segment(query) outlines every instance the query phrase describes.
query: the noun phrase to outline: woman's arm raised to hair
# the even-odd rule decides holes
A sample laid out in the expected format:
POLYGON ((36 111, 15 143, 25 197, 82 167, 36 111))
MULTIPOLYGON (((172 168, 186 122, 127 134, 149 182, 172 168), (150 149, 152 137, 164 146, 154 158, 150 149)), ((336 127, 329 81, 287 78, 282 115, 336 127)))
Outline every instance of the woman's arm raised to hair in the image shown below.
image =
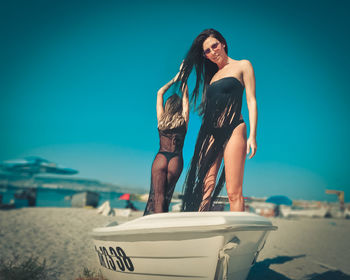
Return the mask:
POLYGON ((186 124, 187 125, 188 125, 189 119, 189 103, 188 90, 187 83, 184 87, 182 101, 182 116, 184 117, 186 124))
POLYGON ((250 131, 249 136, 247 142, 247 155, 251 151, 249 158, 251 158, 255 155, 257 148, 256 140, 257 124, 257 117, 258 117, 256 97, 256 90, 255 77, 253 67, 251 63, 247 60, 242 60, 243 76, 246 92, 247 103, 249 114, 249 119, 250 131))
POLYGON ((163 96, 166 92, 174 83, 177 79, 179 74, 179 72, 175 77, 158 90, 157 95, 157 104, 156 102, 157 117, 158 121, 159 121, 161 117, 164 112, 163 101, 163 96))

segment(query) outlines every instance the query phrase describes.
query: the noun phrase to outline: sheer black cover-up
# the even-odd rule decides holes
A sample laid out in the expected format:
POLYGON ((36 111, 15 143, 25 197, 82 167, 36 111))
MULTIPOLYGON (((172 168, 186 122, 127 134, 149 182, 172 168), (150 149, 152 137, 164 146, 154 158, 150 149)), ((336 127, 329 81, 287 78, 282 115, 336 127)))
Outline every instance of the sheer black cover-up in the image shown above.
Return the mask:
MULTIPOLYGON (((207 86, 206 91, 206 99, 201 127, 197 139, 194 152, 184 185, 184 191, 182 211, 198 211, 201 205, 204 189, 204 183, 205 177, 211 167, 217 158, 224 150, 225 145, 231 136, 233 131, 244 120, 240 120, 242 103, 242 99, 244 88, 241 82, 237 78, 229 76, 218 80, 207 86)), ((221 168, 218 173, 218 179, 210 200, 210 206, 221 191, 225 181, 225 175, 224 168, 221 168)))
POLYGON ((169 205, 173 194, 176 183, 183 169, 183 161, 182 150, 187 129, 187 124, 182 125, 173 129, 159 130, 158 128, 160 141, 160 148, 152 164, 151 177, 151 184, 149 198, 145 210, 144 215, 162 212, 168 212, 169 205))

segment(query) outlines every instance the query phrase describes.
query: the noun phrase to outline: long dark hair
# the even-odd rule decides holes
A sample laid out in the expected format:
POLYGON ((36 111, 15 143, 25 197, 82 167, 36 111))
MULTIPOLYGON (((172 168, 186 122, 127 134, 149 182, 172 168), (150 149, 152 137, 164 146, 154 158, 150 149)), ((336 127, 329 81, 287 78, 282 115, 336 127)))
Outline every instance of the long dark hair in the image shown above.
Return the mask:
POLYGON ((196 84, 190 98, 191 102, 198 111, 201 116, 204 109, 206 97, 206 89, 209 83, 213 76, 218 70, 218 66, 212 62, 204 56, 203 47, 203 42, 209 37, 214 37, 226 46, 224 48, 227 55, 228 49, 226 41, 222 35, 217 31, 213 29, 206 29, 199 34, 194 40, 183 62, 179 77, 180 77, 181 81, 181 88, 186 84, 189 76, 192 71, 193 67, 195 67, 196 73, 196 84), (198 100, 199 94, 199 87, 203 81, 203 91, 200 105, 196 108, 198 100))

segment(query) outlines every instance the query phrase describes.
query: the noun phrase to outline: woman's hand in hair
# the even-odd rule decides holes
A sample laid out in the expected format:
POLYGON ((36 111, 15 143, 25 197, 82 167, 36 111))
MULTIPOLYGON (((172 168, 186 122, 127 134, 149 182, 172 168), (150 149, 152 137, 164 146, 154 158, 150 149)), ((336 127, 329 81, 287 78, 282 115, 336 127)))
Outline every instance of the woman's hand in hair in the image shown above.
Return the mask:
POLYGON ((180 71, 179 71, 172 80, 173 84, 174 83, 177 81, 180 74, 180 71))

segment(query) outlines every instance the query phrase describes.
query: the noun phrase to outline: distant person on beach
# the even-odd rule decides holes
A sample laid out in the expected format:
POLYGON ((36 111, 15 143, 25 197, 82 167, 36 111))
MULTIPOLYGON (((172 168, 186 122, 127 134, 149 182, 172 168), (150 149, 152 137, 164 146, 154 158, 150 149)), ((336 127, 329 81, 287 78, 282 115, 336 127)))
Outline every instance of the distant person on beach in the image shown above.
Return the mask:
POLYGON ((243 176, 246 156, 251 150, 250 159, 254 156, 257 148, 256 139, 257 117, 257 107, 255 93, 255 79, 252 64, 247 60, 234 60, 228 56, 228 46, 223 36, 217 31, 213 29, 206 29, 196 37, 183 62, 183 66, 180 73, 182 84, 186 84, 193 67, 196 71, 196 84, 191 97, 195 105, 200 99, 199 113, 202 117, 202 124, 198 135, 192 160, 187 175, 184 187, 184 193, 182 211, 207 211, 211 209, 213 202, 220 192, 225 182, 231 211, 244 211, 244 202, 242 192, 243 176), (241 115, 242 99, 245 88, 249 114, 250 134, 247 141, 246 125, 241 115), (225 165, 219 170, 223 159, 225 165), (220 178, 217 183, 218 173, 220 178))
POLYGON ((132 209, 130 210, 137 211, 138 210, 131 201, 130 199, 125 201, 127 202, 126 203, 125 208, 128 209, 132 209))
POLYGON ((157 112, 158 127, 160 142, 160 147, 159 151, 156 155, 152 165, 151 174, 151 184, 149 196, 144 215, 156 213, 168 212, 169 205, 174 191, 175 186, 181 174, 183 167, 183 161, 182 150, 189 120, 189 111, 188 88, 183 82, 182 90, 182 99, 175 93, 168 98, 163 107, 163 96, 171 86, 178 80, 179 72, 175 77, 161 88, 159 90, 157 94, 157 102, 156 106, 157 112))

